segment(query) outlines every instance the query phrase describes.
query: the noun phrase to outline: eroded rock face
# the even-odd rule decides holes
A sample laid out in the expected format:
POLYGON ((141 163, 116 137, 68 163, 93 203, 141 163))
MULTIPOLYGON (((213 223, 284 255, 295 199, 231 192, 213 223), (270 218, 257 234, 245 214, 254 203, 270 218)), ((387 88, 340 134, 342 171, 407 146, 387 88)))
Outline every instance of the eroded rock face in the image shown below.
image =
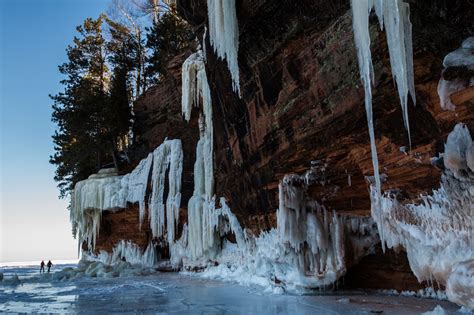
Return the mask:
MULTIPOLYGON (((206 46, 206 70, 211 89, 213 106, 215 167, 215 191, 217 196, 224 196, 241 223, 256 235, 276 225, 276 210, 278 206, 278 184, 287 173, 302 174, 313 165, 319 165, 318 179, 308 187, 308 194, 327 208, 348 215, 370 216, 370 201, 366 177, 373 175, 368 132, 364 106, 364 93, 360 78, 353 38, 349 1, 291 1, 236 1, 240 33, 239 60, 242 97, 234 93, 226 62, 216 57, 207 37, 202 45, 206 46)), ((372 49, 375 78, 373 92, 374 121, 381 175, 384 179, 382 190, 396 189, 401 202, 414 202, 420 193, 426 193, 439 186, 441 170, 432 165, 430 158, 441 152, 447 135, 459 121, 465 123, 474 135, 474 95, 471 88, 452 95, 451 100, 456 105, 454 111, 445 111, 440 107, 437 87, 443 68, 442 61, 445 55, 458 47, 474 28, 470 12, 474 9, 469 2, 441 0, 431 1, 410 0, 413 29, 414 67, 417 105, 409 104, 412 146, 410 151, 396 89, 391 74, 389 56, 384 33, 380 32, 376 23, 371 26, 372 49)), ((193 189, 193 167, 198 130, 196 112, 188 125, 181 117, 181 65, 188 53, 176 57, 170 65, 169 75, 158 85, 150 89, 135 105, 137 146, 135 160, 141 158, 168 137, 182 139, 184 155, 182 208, 186 206, 193 189)), ((347 280, 352 285, 378 288, 415 289, 420 287, 410 270, 403 252, 398 255, 377 251, 349 271, 347 280), (379 271, 370 285, 365 284, 363 275, 376 267, 379 271)), ((207 18, 206 0, 178 1, 178 11, 195 29, 198 38, 202 39, 207 18)), ((130 231, 137 226, 131 209, 103 216, 103 224, 130 226, 122 233, 145 248, 150 232, 143 229, 138 235, 130 231)), ((104 227, 99 234, 97 248, 110 249, 115 240, 123 239, 118 229, 104 227)))
MULTIPOLYGON (((323 176, 325 185, 315 185, 310 188, 315 199, 322 200, 330 210, 369 214, 370 202, 364 177, 373 175, 365 114, 363 90, 360 83, 356 54, 354 48, 351 18, 346 1, 337 1, 326 4, 304 1, 296 5, 284 2, 276 4, 264 0, 249 4, 244 2, 237 5, 240 33, 239 63, 241 75, 242 99, 232 92, 230 79, 225 62, 218 60, 207 42, 207 71, 213 94, 216 164, 216 195, 225 195, 242 222, 256 231, 275 226, 274 212, 277 207, 277 184, 286 173, 300 173, 309 168, 311 161, 320 160, 327 165, 323 176)), ((408 155, 408 136, 403 126, 401 110, 391 74, 384 34, 377 31, 376 25, 372 25, 373 57, 375 74, 374 103, 375 126, 381 170, 388 177, 382 189, 399 188, 408 199, 414 199, 419 193, 429 191, 439 183, 440 171, 431 165, 430 158, 442 150, 441 144, 456 122, 462 121, 473 127, 473 113, 470 101, 461 102, 454 114, 441 110, 436 89, 442 68, 442 60, 449 50, 458 46, 464 38, 469 20, 459 14, 462 3, 436 2, 436 8, 429 8, 419 0, 412 4, 412 19, 414 26, 414 53, 417 105, 409 107, 412 130, 412 150, 408 155), (436 32, 455 32, 457 38, 434 38, 430 26, 436 32), (449 19, 456 17, 457 25, 449 19), (428 38, 432 43, 427 48, 428 38)), ((185 5, 184 1, 180 4, 187 17, 199 6, 206 5, 197 0, 185 5)), ((189 22, 202 21, 206 17, 199 16, 189 22)))

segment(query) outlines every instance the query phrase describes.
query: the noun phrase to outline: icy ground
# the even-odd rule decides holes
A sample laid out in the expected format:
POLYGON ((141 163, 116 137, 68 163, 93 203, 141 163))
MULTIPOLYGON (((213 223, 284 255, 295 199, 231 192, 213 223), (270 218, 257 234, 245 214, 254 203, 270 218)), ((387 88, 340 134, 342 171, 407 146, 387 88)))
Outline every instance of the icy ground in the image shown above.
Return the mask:
MULTIPOLYGON (((267 294, 257 287, 247 287, 175 273, 157 273, 147 276, 135 276, 111 278, 97 278, 83 277, 72 280, 58 281, 48 274, 39 276, 37 265, 26 267, 2 267, 0 271, 4 276, 0 284, 0 313, 8 312, 43 313, 97 313, 112 312, 149 313, 202 314, 371 314, 377 313, 390 314, 419 314, 433 310, 439 305, 446 314, 458 314, 458 307, 450 302, 404 296, 386 295, 379 292, 352 291, 327 294, 301 295, 284 295, 267 294), (20 283, 11 280, 15 273, 20 278, 20 283)), ((53 268, 57 271, 72 265, 58 265, 53 268)))

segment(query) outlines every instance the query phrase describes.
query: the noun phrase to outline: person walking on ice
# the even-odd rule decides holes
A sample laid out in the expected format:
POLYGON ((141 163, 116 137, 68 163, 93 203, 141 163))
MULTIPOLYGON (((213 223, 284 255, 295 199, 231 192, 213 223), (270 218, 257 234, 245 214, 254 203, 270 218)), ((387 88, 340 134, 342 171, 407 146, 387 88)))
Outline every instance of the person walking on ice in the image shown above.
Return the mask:
POLYGON ((51 268, 53 264, 52 263, 50 259, 47 264, 47 269, 48 267, 47 272, 50 273, 50 268, 51 268))
POLYGON ((45 270, 45 264, 43 259, 40 264, 40 275, 43 271, 44 274, 45 270))

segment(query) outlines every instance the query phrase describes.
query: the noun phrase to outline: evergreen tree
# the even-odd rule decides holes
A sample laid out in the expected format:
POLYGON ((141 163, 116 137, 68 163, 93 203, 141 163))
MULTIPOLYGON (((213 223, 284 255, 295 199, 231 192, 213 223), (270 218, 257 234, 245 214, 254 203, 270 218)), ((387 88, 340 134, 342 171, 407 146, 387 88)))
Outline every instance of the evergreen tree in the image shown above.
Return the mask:
POLYGON ((189 47, 194 36, 194 34, 188 24, 177 16, 171 11, 167 12, 162 14, 158 20, 154 22, 152 27, 146 29, 148 30, 146 47, 150 50, 150 55, 147 59, 147 69, 146 67, 147 76, 153 84, 159 81, 160 76, 166 74, 166 66, 169 60, 189 47))
POLYGON ((55 154, 49 158, 51 163, 57 166, 55 177, 62 197, 66 196, 73 188, 76 182, 85 178, 92 173, 98 170, 104 165, 113 161, 117 163, 115 159, 119 140, 128 133, 130 121, 130 109, 127 96, 124 101, 116 101, 126 94, 126 75, 115 69, 110 83, 107 63, 109 56, 103 34, 104 15, 95 20, 89 18, 85 20, 83 25, 76 27, 80 37, 75 37, 72 45, 68 46, 67 51, 68 61, 59 67, 59 71, 67 77, 60 82, 64 85, 64 92, 50 97, 54 100, 52 119, 58 126, 57 130, 53 136, 53 141, 55 145, 55 154))

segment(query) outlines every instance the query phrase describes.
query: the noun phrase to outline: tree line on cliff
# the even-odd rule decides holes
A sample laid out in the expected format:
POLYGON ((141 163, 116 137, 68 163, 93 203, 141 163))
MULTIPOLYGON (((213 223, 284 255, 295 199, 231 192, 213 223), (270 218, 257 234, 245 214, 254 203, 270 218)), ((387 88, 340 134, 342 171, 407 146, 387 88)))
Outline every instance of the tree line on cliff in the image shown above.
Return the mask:
POLYGON ((59 66, 59 71, 65 77, 60 83, 65 87, 62 92, 50 96, 53 101, 52 121, 58 125, 53 137, 55 153, 50 157, 50 163, 56 166, 55 176, 60 192, 60 197, 65 197, 72 191, 76 182, 85 179, 91 174, 108 165, 118 167, 120 159, 126 156, 127 148, 132 140, 131 127, 133 123, 133 102, 151 86, 158 83, 166 73, 166 65, 170 58, 189 47, 194 37, 189 25, 178 17, 173 6, 160 1, 135 0, 131 2, 114 0, 110 12, 100 15, 97 19, 87 18, 77 29, 77 34, 70 45, 66 49, 68 60, 59 66))

